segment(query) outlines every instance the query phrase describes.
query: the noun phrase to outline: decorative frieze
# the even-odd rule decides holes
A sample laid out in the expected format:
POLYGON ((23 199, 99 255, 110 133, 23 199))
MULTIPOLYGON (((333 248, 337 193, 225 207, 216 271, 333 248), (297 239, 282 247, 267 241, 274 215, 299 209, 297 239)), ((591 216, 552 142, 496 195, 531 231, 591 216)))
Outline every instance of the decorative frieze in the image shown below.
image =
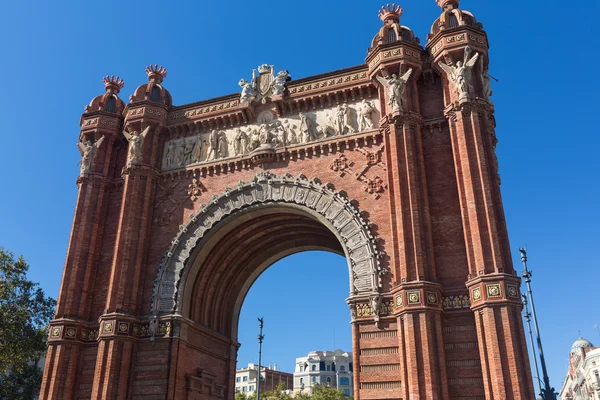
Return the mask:
POLYGON ((452 310, 469 309, 470 305, 469 296, 465 294, 458 295, 451 295, 443 297, 442 304, 444 310, 452 310))
POLYGON ((163 172, 192 165, 213 162, 217 160, 234 160, 238 158, 250 158, 253 152, 259 152, 269 149, 292 148, 338 136, 348 135, 377 128, 380 112, 378 101, 373 100, 369 101, 361 101, 320 110, 304 112, 278 119, 272 110, 264 110, 258 115, 255 123, 221 130, 216 129, 195 135, 168 140, 165 144, 161 166, 163 172))

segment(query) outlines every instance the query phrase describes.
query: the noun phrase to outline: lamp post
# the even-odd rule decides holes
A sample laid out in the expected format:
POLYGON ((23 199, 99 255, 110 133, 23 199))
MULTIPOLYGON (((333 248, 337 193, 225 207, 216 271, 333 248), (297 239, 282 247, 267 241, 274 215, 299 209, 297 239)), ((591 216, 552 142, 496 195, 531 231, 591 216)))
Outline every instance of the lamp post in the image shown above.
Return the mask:
POLYGON ((525 307, 525 312, 524 317, 527 323, 528 327, 528 331, 532 347, 532 351, 533 355, 536 374, 535 378, 536 378, 538 389, 541 394, 541 385, 539 377, 539 372, 537 358, 531 325, 531 314, 529 313, 527 295, 522 295, 524 307, 525 307))
POLYGON ((542 344, 538 326, 533 297, 531 286, 531 278, 532 274, 527 267, 527 257, 525 248, 519 248, 521 258, 524 268, 522 275, 527 285, 529 302, 531 305, 531 314, 533 318, 539 354, 543 375, 544 389, 542 389, 540 394, 543 400, 557 400, 557 394, 550 384, 543 352, 542 344))
POLYGON ((263 328, 264 318, 258 318, 259 324, 259 329, 260 329, 258 337, 259 345, 258 369, 257 384, 257 400, 260 400, 260 393, 261 371, 261 362, 262 344, 264 337, 263 332, 262 334, 263 328))

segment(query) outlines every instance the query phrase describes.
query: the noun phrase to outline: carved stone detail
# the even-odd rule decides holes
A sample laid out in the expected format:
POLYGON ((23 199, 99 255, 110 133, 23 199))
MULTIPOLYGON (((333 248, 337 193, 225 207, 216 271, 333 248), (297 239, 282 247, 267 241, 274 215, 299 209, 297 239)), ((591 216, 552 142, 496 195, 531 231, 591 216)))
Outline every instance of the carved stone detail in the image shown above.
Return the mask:
POLYGON ((159 267, 152 298, 153 316, 181 311, 181 280, 188 267, 187 262, 193 250, 212 227, 224 218, 237 211, 270 203, 288 203, 303 206, 321 215, 342 240, 341 244, 349 257, 348 262, 352 272, 352 295, 365 295, 372 296, 378 293, 382 286, 381 266, 380 261, 382 255, 376 246, 376 237, 372 235, 369 224, 351 202, 346 198, 344 193, 336 191, 331 184, 323 184, 317 179, 308 180, 303 174, 295 177, 289 174, 280 177, 269 173, 258 173, 251 182, 240 182, 235 188, 227 189, 191 216, 177 234, 159 267))
POLYGON ((469 297, 466 293, 461 295, 452 295, 443 297, 442 304, 444 310, 448 310, 469 309, 470 307, 470 302, 469 297))

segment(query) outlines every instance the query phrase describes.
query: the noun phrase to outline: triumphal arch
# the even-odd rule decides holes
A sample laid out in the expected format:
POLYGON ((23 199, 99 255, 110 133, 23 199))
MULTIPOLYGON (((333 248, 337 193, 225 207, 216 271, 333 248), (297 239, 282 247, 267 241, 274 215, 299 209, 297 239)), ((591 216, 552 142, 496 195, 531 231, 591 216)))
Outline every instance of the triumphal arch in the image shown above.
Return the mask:
POLYGON ((148 82, 135 89, 127 104, 118 96, 125 82, 116 77, 104 78, 106 92, 92 100, 82 116, 78 147, 82 155, 77 203, 56 314, 50 326, 49 347, 41 394, 42 399, 232 399, 236 366, 238 318, 244 296, 256 278, 275 261, 296 252, 320 248, 346 257, 350 284, 348 300, 353 342, 355 399, 534 399, 521 315, 520 282, 513 268, 500 192, 494 114, 488 70, 488 37, 472 13, 459 8, 458 0, 436 0, 442 9, 423 45, 401 21, 402 8, 386 4, 378 13, 383 25, 373 38, 364 65, 293 80, 290 72, 265 63, 252 71, 240 71, 239 93, 175 107, 164 82, 168 71, 158 66, 147 67, 148 82))

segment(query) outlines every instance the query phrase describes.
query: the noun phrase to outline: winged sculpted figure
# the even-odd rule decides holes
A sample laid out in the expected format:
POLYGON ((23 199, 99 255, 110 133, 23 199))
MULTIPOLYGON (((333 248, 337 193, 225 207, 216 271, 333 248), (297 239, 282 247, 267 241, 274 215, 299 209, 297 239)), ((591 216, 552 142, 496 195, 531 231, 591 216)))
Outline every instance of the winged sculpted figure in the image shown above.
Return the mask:
POLYGON ((82 157, 80 164, 80 174, 88 173, 92 172, 92 169, 97 150, 101 145, 104 140, 104 136, 103 136, 94 143, 89 140, 81 141, 77 143, 78 148, 82 157))
POLYGON ((472 68, 474 67, 479 57, 479 53, 475 53, 475 55, 469 59, 471 50, 468 46, 465 50, 464 61, 458 61, 455 66, 448 65, 439 60, 438 64, 441 69, 445 71, 449 79, 453 85, 454 92, 458 95, 459 99, 468 98, 469 94, 470 77, 472 68))
POLYGON ((402 75, 401 71, 397 74, 393 74, 389 77, 377 76, 378 81, 385 87, 388 93, 390 107, 392 108, 392 112, 404 110, 404 93, 406 84, 412 73, 412 67, 407 72, 402 75))
POLYGON ((128 165, 139 163, 142 155, 143 145, 144 140, 150 129, 150 126, 147 126, 139 135, 135 130, 132 134, 123 129, 123 134, 129 143, 128 161, 128 165))

